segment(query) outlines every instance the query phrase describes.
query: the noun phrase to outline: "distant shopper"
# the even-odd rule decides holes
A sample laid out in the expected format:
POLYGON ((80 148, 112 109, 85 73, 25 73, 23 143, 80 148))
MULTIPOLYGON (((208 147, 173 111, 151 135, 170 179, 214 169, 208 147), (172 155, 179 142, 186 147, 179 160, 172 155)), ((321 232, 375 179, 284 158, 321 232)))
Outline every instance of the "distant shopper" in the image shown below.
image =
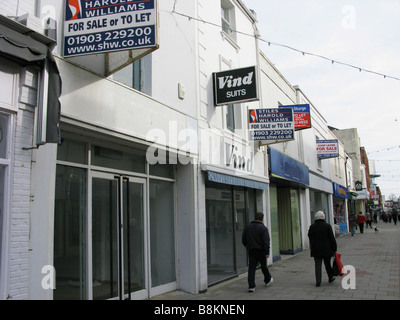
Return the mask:
POLYGON ((315 263, 315 273, 316 285, 318 288, 321 284, 322 274, 322 261, 324 262, 325 268, 328 275, 328 279, 329 283, 333 282, 336 279, 333 275, 333 271, 331 263, 331 258, 337 250, 337 245, 333 231, 331 225, 325 221, 325 215, 322 211, 318 211, 315 215, 315 222, 310 227, 308 232, 309 242, 310 240, 311 255, 314 259, 315 263))
POLYGON ((367 229, 369 225, 372 230, 372 220, 371 215, 369 211, 367 211, 365 215, 366 219, 366 229, 367 229))
POLYGON ((357 222, 356 220, 357 218, 354 212, 355 211, 351 211, 351 212, 348 219, 349 219, 349 227, 351 232, 351 236, 355 236, 356 232, 355 229, 356 231, 356 226, 357 222))
POLYGON ((397 210, 394 209, 392 215, 393 221, 395 226, 396 225, 397 225, 398 218, 398 214, 397 210))
POLYGON ((270 244, 270 239, 269 232, 266 226, 263 224, 264 214, 259 212, 255 216, 255 221, 253 221, 248 225, 245 228, 242 235, 242 242, 248 251, 249 258, 248 275, 249 292, 254 292, 256 287, 255 280, 255 274, 258 262, 264 275, 264 281, 267 287, 268 286, 273 283, 273 279, 268 269, 267 264, 267 258, 269 258, 270 244))
POLYGON ((357 224, 358 224, 360 229, 360 233, 362 234, 364 230, 364 225, 366 222, 367 221, 365 215, 360 211, 357 216, 357 224))

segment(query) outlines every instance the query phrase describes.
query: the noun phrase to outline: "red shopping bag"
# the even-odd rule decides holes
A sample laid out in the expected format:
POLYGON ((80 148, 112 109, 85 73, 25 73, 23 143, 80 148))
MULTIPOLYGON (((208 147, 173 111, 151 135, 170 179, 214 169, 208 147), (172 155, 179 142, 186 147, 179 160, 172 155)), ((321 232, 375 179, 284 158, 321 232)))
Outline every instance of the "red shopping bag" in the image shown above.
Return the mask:
POLYGON ((336 251, 335 253, 335 258, 333 262, 334 275, 337 276, 337 275, 340 276, 344 275, 343 269, 343 265, 341 261, 341 254, 338 254, 336 251))

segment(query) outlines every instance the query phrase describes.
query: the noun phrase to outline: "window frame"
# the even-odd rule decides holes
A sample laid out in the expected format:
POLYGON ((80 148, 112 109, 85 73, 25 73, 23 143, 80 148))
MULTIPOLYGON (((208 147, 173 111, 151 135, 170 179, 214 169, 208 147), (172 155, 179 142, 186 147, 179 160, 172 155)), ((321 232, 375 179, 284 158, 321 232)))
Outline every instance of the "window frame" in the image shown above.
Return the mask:
POLYGON ((14 138, 15 118, 14 114, 0 110, 0 115, 7 117, 7 132, 1 134, 7 134, 2 139, 7 139, 6 154, 4 158, 0 158, 0 167, 5 169, 3 178, 0 182, 2 184, 1 188, 3 188, 2 201, 2 205, 0 209, 2 212, 0 224, 0 268, 0 299, 6 299, 8 284, 8 269, 9 271, 8 259, 10 240, 10 229, 9 229, 11 221, 11 188, 12 182, 11 177, 13 157, 12 151, 14 143, 14 138))
POLYGON ((237 39, 236 28, 235 10, 235 6, 228 0, 221 0, 221 23, 222 33, 232 41, 236 44, 237 39))

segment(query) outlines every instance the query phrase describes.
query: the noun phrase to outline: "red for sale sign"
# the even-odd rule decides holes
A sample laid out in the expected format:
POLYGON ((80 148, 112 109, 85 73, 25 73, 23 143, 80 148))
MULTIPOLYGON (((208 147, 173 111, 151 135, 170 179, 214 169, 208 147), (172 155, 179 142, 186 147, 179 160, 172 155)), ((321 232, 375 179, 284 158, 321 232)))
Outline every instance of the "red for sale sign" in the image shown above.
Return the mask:
POLYGON ((281 106, 283 109, 283 107, 287 108, 289 107, 293 109, 295 131, 311 128, 310 104, 305 104, 303 105, 302 105, 281 106))

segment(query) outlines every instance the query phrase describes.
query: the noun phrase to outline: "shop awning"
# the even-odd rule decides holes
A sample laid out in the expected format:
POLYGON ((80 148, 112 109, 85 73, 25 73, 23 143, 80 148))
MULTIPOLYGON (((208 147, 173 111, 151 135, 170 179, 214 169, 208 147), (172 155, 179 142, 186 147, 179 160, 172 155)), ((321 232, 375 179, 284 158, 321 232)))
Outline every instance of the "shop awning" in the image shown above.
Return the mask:
POLYGON ((207 171, 208 179, 210 181, 229 185, 233 185, 238 186, 250 188, 263 190, 267 190, 268 188, 268 184, 266 183, 261 182, 253 180, 250 180, 243 177, 229 175, 215 172, 211 171, 207 171))
POLYGON ((59 99, 61 95, 61 77, 56 63, 51 51, 55 45, 55 41, 37 33, 22 25, 5 17, 0 15, 0 56, 4 57, 17 63, 24 67, 31 65, 35 65, 40 67, 46 75, 46 80, 47 88, 41 88, 43 96, 43 106, 45 106, 46 122, 45 128, 46 134, 41 144, 48 143, 60 143, 60 135, 59 124, 61 113, 61 105, 59 99))

